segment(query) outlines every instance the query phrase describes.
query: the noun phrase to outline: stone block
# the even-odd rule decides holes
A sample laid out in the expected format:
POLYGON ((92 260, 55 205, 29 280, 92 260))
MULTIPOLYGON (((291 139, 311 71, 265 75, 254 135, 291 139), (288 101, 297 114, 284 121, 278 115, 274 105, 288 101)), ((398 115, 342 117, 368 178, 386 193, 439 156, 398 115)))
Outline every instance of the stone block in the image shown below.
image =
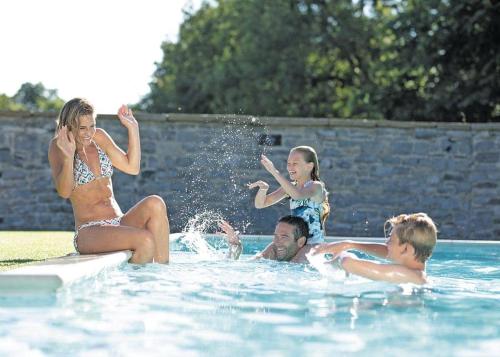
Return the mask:
POLYGON ((483 151, 489 152, 493 151, 496 148, 498 148, 498 145, 492 140, 481 140, 479 141, 475 141, 473 145, 473 148, 474 152, 485 152, 483 151))
POLYGON ((393 155, 410 155, 413 149, 413 144, 410 142, 392 142, 390 146, 390 150, 393 155))
POLYGON ((415 134, 414 134, 416 139, 433 139, 441 135, 442 135, 442 133, 433 128, 416 128, 415 130, 415 134))
POLYGON ((477 162, 482 163, 498 163, 499 161, 499 152, 480 152, 475 155, 474 158, 477 162))
POLYGON ((1 150, 0 148, 0 162, 3 163, 7 162, 11 160, 11 154, 10 149, 6 148, 2 148, 1 150))

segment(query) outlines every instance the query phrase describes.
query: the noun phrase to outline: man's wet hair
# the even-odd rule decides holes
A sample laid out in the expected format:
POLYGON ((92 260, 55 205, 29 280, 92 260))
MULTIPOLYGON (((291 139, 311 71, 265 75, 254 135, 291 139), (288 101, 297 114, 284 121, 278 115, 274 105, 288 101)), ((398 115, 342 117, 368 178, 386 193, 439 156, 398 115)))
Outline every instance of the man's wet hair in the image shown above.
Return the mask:
POLYGON ((309 228, 307 222, 305 222, 303 218, 296 216, 289 215, 281 217, 278 221, 278 223, 286 223, 291 225, 295 227, 294 233, 294 237, 296 241, 301 237, 305 237, 306 239, 306 244, 309 237, 309 228))

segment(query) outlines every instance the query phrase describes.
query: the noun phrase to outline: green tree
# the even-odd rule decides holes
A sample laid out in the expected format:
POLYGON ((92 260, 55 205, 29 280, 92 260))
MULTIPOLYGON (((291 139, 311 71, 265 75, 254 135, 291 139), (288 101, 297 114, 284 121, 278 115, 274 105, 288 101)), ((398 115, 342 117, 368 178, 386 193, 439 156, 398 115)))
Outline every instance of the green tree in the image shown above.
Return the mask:
POLYGON ((65 102, 57 96, 57 90, 50 89, 46 89, 42 83, 33 84, 28 82, 22 84, 20 88, 13 97, 9 97, 4 94, 0 95, 0 110, 11 110, 18 111, 22 110, 35 111, 56 111, 61 109, 65 102))
POLYGON ((402 120, 456 120, 481 121, 500 120, 500 42, 496 39, 500 30, 499 1, 463 0, 454 3, 447 0, 274 0, 220 0, 213 4, 204 4, 196 13, 188 14, 180 29, 179 42, 163 42, 163 60, 157 65, 150 91, 138 105, 141 109, 157 112, 245 113, 259 115, 364 118, 382 118, 402 120))
POLYGON ((0 110, 15 111, 25 110, 25 109, 21 104, 17 103, 10 97, 4 94, 0 94, 0 110))
POLYGON ((145 97, 141 104, 143 108, 153 111, 178 111, 213 113, 237 113, 241 112, 265 115, 297 115, 304 104, 301 94, 306 84, 305 55, 309 50, 308 35, 308 25, 297 11, 293 1, 271 1, 250 0, 246 1, 219 1, 216 7, 204 4, 198 12, 189 16, 180 28, 180 39, 178 43, 165 42, 162 46, 164 57, 162 62, 158 64, 151 87, 151 93, 145 97))
POLYGON ((392 76, 388 85, 380 86, 381 100, 379 106, 384 116, 391 119, 407 119, 452 121, 459 120, 475 122, 480 121, 500 121, 500 40, 500 5, 498 1, 466 0, 457 1, 437 0, 407 0, 394 2, 393 9, 398 15, 388 21, 386 26, 394 38, 387 52, 393 54, 385 64, 385 74, 396 68, 396 75, 392 76))

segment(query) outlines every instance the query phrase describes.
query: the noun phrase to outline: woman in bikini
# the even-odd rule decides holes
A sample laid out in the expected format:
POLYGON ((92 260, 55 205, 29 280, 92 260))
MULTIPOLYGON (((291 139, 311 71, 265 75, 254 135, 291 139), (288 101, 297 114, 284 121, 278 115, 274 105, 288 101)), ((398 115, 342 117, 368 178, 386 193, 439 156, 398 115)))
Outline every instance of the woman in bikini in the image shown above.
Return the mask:
POLYGON ((70 199, 75 219, 75 228, 74 245, 78 253, 89 254, 123 250, 132 250, 133 254, 130 262, 141 264, 150 262, 169 263, 169 225, 165 203, 161 197, 155 195, 146 197, 129 210, 124 215, 114 197, 111 177, 113 172, 113 167, 128 174, 137 175, 140 170, 140 141, 138 124, 130 109, 124 105, 118 110, 118 117, 121 123, 128 131, 128 149, 125 153, 102 128, 96 128, 96 124, 93 106, 84 99, 76 98, 66 102, 59 115, 55 137, 50 142, 48 156, 56 189, 61 197, 70 199))

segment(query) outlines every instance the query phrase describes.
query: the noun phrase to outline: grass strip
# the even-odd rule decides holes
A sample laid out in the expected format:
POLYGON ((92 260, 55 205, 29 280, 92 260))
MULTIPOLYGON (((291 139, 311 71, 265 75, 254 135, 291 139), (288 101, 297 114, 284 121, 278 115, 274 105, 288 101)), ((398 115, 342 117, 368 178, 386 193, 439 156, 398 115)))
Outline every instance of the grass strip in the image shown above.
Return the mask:
POLYGON ((0 231, 0 271, 4 271, 28 264, 55 257, 63 256, 74 252, 73 241, 73 232, 51 231, 0 231))

